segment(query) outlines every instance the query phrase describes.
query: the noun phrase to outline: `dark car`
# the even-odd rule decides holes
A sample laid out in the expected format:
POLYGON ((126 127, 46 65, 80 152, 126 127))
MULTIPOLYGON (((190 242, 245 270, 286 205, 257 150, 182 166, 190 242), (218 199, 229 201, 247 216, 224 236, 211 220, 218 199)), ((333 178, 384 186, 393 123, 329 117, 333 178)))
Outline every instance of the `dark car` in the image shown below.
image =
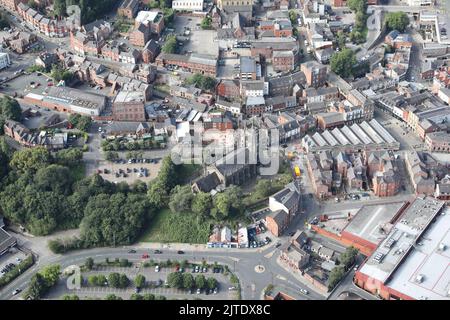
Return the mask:
POLYGON ((129 253, 136 253, 136 250, 132 249, 127 252, 129 253))
POLYGON ((276 248, 280 247, 282 245, 279 241, 276 245, 276 248))
POLYGON ((180 254, 184 254, 184 251, 180 250, 178 250, 177 253, 180 254))
POLYGON ((160 250, 154 250, 154 254, 162 254, 162 251, 160 250))

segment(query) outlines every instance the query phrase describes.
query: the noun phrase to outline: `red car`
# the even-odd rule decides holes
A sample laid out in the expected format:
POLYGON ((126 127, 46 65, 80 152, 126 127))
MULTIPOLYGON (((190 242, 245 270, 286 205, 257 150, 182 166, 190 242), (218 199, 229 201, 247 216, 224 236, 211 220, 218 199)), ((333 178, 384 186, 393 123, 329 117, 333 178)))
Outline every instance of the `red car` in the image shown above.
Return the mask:
POLYGON ((148 259, 149 257, 149 255, 147 254, 143 254, 142 257, 142 259, 148 259))
POLYGON ((176 267, 176 271, 178 272, 180 268, 180 266, 178 264, 176 267))
POLYGON ((53 86, 53 84, 54 83, 50 82, 46 85, 51 86, 53 86))

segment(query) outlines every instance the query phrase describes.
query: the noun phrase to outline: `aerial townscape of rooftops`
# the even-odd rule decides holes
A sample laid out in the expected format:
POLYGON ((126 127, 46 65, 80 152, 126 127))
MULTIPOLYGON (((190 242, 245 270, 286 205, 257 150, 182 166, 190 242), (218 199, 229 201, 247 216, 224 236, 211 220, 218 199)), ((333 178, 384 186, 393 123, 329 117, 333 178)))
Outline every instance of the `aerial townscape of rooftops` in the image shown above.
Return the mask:
POLYGON ((450 300, 450 53, 450 1, 432 0, 0 0, 0 300, 265 300, 267 304, 274 300, 450 300))

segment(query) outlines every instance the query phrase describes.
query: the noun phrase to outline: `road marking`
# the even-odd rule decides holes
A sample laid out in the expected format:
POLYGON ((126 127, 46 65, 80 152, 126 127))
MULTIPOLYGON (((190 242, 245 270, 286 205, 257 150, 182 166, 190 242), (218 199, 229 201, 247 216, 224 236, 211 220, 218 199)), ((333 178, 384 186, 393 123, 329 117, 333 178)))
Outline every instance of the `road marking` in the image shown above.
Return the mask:
POLYGON ((268 253, 269 254, 264 255, 265 258, 270 259, 274 254, 276 250, 274 250, 268 253))
POLYGON ((281 280, 285 281, 288 279, 284 277, 285 276, 277 275, 276 278, 281 280))

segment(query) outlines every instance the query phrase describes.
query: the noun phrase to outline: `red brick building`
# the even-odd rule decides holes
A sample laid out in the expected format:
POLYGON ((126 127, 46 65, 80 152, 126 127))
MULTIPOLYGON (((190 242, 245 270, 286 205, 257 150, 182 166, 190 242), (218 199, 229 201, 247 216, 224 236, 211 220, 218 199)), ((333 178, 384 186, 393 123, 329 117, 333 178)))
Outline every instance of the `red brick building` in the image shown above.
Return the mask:
POLYGON ((274 52, 273 53, 272 62, 274 71, 279 72, 291 71, 294 69, 295 65, 295 60, 294 53, 291 51, 276 51, 274 52))
POLYGON ((240 90, 239 81, 233 80, 222 79, 219 83, 216 88, 216 94, 219 96, 229 98, 239 98, 240 96, 240 90))
POLYGON ((177 54, 171 54, 161 53, 156 60, 156 64, 159 66, 175 65, 181 68, 187 69, 190 72, 203 74, 213 76, 215 77, 217 73, 217 58, 213 56, 204 54, 192 54, 189 56, 177 54))
POLYGON ((118 16, 123 16, 129 19, 133 19, 136 15, 138 11, 139 7, 139 0, 124 0, 120 5, 117 11, 118 16))

